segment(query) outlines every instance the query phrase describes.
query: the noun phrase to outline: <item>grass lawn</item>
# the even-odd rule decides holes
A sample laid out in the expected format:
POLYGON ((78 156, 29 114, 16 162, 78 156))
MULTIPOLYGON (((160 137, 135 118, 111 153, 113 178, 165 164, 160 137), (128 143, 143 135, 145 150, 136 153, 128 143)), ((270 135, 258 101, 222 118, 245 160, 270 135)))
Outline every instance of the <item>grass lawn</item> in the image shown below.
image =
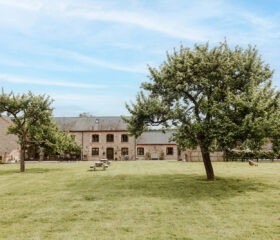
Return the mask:
POLYGON ((238 240, 245 239, 259 240, 280 239, 280 163, 261 163, 259 167, 251 167, 246 163, 213 163, 218 181, 212 182, 205 181, 205 175, 203 163, 190 163, 159 161, 149 162, 115 162, 105 171, 92 172, 88 170, 91 163, 45 163, 27 164, 27 172, 22 174, 18 172, 19 165, 0 165, 0 239, 11 240, 20 239, 65 239, 69 240, 78 239, 130 239, 156 239, 177 239, 183 240, 198 239, 229 240, 234 239, 238 240))

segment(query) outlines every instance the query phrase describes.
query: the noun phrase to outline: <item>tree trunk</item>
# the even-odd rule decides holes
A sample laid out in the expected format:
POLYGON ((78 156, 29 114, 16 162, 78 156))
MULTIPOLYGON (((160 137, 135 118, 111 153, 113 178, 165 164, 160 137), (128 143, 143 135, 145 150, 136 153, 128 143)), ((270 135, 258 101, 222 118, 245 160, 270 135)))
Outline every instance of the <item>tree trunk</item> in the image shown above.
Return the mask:
POLYGON ((209 181, 215 181, 215 177, 212 165, 210 158, 210 153, 202 150, 202 147, 201 150, 202 155, 205 168, 207 177, 208 182, 209 181))
POLYGON ((24 172, 25 170, 25 149, 24 145, 21 145, 21 150, 20 165, 20 172, 24 172))

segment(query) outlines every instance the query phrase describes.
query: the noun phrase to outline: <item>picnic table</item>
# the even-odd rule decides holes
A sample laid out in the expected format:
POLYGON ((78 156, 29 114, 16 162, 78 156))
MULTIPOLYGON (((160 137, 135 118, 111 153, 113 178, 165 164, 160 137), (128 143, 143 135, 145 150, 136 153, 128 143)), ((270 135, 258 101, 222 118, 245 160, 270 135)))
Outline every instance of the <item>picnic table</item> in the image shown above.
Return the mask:
POLYGON ((105 171, 107 167, 108 169, 108 164, 106 164, 106 163, 101 161, 97 161, 96 163, 95 161, 95 164, 90 166, 91 169, 93 169, 93 171, 96 171, 97 168, 101 168, 105 171))
POLYGON ((103 158, 99 160, 101 161, 99 162, 107 163, 105 164, 110 165, 111 161, 110 162, 107 158, 103 158))

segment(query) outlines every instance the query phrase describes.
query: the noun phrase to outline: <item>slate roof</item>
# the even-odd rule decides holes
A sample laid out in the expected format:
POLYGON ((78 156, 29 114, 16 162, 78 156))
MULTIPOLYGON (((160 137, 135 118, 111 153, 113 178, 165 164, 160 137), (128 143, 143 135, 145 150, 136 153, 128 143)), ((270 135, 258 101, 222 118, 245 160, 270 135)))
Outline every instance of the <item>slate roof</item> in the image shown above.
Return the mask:
POLYGON ((123 118, 116 116, 118 117, 55 117, 54 120, 60 127, 62 131, 125 131, 127 130, 126 123, 121 119, 123 118))
POLYGON ((171 136, 172 138, 173 131, 167 131, 164 133, 160 131, 150 131, 142 133, 142 135, 137 138, 136 142, 138 145, 145 144, 176 144, 176 142, 174 141, 170 141, 171 136))

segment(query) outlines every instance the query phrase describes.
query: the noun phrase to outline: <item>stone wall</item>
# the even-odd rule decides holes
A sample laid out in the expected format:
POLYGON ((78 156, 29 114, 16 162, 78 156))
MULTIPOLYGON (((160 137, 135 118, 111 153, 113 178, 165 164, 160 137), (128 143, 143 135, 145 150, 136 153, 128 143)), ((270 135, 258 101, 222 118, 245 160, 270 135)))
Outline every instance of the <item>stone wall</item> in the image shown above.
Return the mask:
POLYGON ((142 160, 146 159, 146 153, 148 152, 150 153, 152 158, 158 158, 159 160, 161 152, 165 153, 164 154, 164 160, 177 160, 178 158, 178 152, 177 145, 175 144, 152 144, 154 145, 148 144, 144 144, 140 145, 141 144, 137 145, 137 148, 144 148, 144 155, 136 155, 137 159, 142 160), (173 148, 173 153, 172 155, 168 155, 167 152, 167 148, 173 148))
POLYGON ((19 151, 20 147, 17 142, 17 136, 8 134, 7 135, 7 131, 8 127, 13 123, 11 123, 5 118, 4 117, 0 117, 0 156, 2 156, 2 159, 13 159, 13 153, 17 153, 18 155, 18 149, 19 151), (4 156, 5 154, 5 158, 4 156))
MULTIPOLYGON (((187 161, 192 162, 202 162, 203 160, 201 152, 199 147, 196 149, 188 149, 185 151, 181 152, 180 158, 187 161)), ((213 152, 215 153, 211 153, 210 156, 211 161, 214 161, 219 162, 224 161, 224 153, 222 152, 213 152)))
POLYGON ((128 142, 122 142, 121 139, 122 134, 127 135, 127 131, 121 131, 117 132, 109 131, 104 132, 70 132, 71 135, 75 135, 76 141, 82 146, 83 144, 83 160, 98 160, 102 158, 107 158, 107 148, 113 148, 113 160, 125 160, 123 155, 121 154, 122 148, 128 148, 128 156, 129 160, 135 160, 135 137, 128 137, 128 142), (114 137, 114 142, 107 142, 106 137, 108 134, 112 134, 114 137), (92 148, 99 148, 99 155, 92 156, 92 148), (92 136, 93 134, 99 135, 99 142, 92 142, 92 136))

